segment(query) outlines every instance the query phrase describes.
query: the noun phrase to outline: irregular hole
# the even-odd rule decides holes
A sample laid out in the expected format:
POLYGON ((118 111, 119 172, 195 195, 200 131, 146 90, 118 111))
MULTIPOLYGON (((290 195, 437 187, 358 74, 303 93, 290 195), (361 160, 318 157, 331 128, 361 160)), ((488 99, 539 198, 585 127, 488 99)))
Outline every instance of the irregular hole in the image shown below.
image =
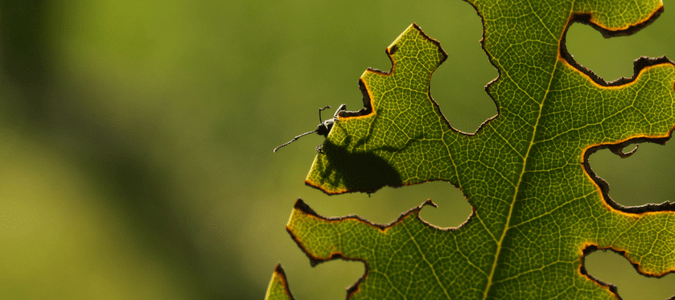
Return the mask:
MULTIPOLYGON (((432 199, 439 207, 424 206, 420 214, 422 218, 429 223, 442 228, 457 227, 466 221, 472 212, 470 205, 459 189, 444 181, 436 181, 396 188, 385 187, 372 194, 357 193, 343 194, 336 196, 329 196, 316 189, 306 189, 301 198, 313 209, 319 214, 326 217, 341 217, 349 215, 357 215, 373 223, 388 224, 397 219, 400 214, 423 203, 427 199, 432 199)), ((291 291, 296 299, 344 299, 347 292, 346 288, 352 286, 365 272, 365 265, 360 262, 337 259, 318 264, 315 268, 310 267, 306 257, 300 252, 291 255, 298 260, 307 263, 289 263, 282 261, 287 274, 291 291)))
POLYGON ((569 28, 566 39, 566 46, 568 51, 577 63, 591 70, 597 75, 608 82, 624 77, 629 78, 633 76, 633 61, 641 56, 658 57, 665 55, 671 58, 675 58, 675 52, 670 44, 662 40, 668 38, 675 39, 675 18, 669 18, 662 16, 653 23, 634 34, 628 37, 623 36, 610 38, 603 38, 600 32, 588 25, 580 23, 575 23, 569 28))
POLYGON ((444 181, 437 181, 414 185, 397 188, 385 187, 370 195, 362 193, 341 194, 332 198, 317 190, 300 197, 319 214, 326 217, 340 217, 348 215, 357 215, 371 222, 381 224, 388 224, 396 220, 401 213, 406 212, 410 209, 421 204, 428 199, 432 199, 439 207, 424 206, 420 214, 423 220, 440 228, 457 227, 466 221, 472 211, 471 206, 459 189, 444 181))
MULTIPOLYGON (((595 174, 607 182, 610 188, 609 195, 613 201, 625 206, 636 206, 651 203, 659 204, 667 200, 675 202, 675 186, 674 182, 675 174, 675 141, 670 141, 664 146, 651 143, 642 143, 636 152, 628 158, 624 159, 613 153, 608 149, 601 150, 589 156, 589 163, 595 174)), ((624 151, 628 151, 634 147, 627 146, 624 151)))
POLYGON ((357 261, 348 261, 340 259, 333 260, 321 263, 312 268, 304 256, 305 264, 288 264, 288 267, 283 263, 289 285, 290 290, 295 299, 345 299, 347 294, 347 289, 357 282, 362 275, 365 274, 365 267, 364 263, 357 261))
POLYGON ((429 35, 433 38, 437 38, 448 55, 448 59, 433 73, 431 83, 431 94, 434 100, 439 104, 441 111, 449 122, 455 129, 469 133, 474 133, 480 125, 497 114, 497 107, 485 90, 485 86, 498 76, 498 72, 491 64, 479 41, 482 37, 482 25, 480 17, 475 14, 471 6, 461 7, 466 10, 466 15, 471 16, 471 20, 464 20, 461 25, 463 30, 451 30, 452 36, 442 38, 429 35))
POLYGON ((628 260, 621 255, 612 251, 595 251, 585 257, 584 265, 588 273, 592 276, 604 282, 617 286, 619 295, 625 300, 638 299, 666 299, 675 295, 675 277, 672 273, 659 278, 644 276, 638 273, 628 260))
MULTIPOLYGON (((460 189, 456 188, 447 182, 431 182, 420 185, 416 190, 418 194, 428 195, 439 207, 425 206, 420 213, 420 217, 425 221, 440 228, 458 227, 466 221, 472 212, 471 206, 463 194, 460 189), (429 185, 426 187, 422 186, 429 185)), ((415 194, 415 191, 410 192, 415 194)))

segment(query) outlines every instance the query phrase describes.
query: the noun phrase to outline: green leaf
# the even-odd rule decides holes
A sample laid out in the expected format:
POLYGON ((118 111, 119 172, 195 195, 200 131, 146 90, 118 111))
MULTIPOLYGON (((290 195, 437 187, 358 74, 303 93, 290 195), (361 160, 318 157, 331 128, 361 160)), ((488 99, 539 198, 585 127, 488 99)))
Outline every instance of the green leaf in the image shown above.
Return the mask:
POLYGON ((588 23, 607 36, 632 34, 655 19, 664 10, 660 1, 472 1, 484 23, 484 49, 500 76, 485 88, 498 107, 498 115, 482 125, 475 135, 454 130, 428 91, 432 73, 447 57, 438 42, 426 36, 414 23, 386 49, 394 65, 389 73, 368 69, 361 78, 366 109, 358 113, 343 113, 333 127, 305 182, 330 194, 360 191, 373 192, 384 186, 400 186, 438 180, 448 181, 460 188, 474 209, 469 219, 458 228, 445 231, 423 221, 417 216, 424 205, 414 208, 389 225, 377 225, 356 217, 329 219, 320 216, 299 200, 286 228, 313 264, 336 258, 364 261, 367 272, 349 291, 349 299, 476 299, 617 298, 616 288, 589 277, 582 265, 584 254, 597 249, 610 249, 622 253, 643 275, 660 276, 675 270, 675 205, 668 203, 638 207, 623 207, 609 199, 607 184, 594 174, 587 163, 590 153, 605 147, 620 155, 629 156, 621 150, 630 143, 645 142, 666 143, 675 125, 675 65, 665 58, 636 60, 634 77, 608 83, 575 62, 564 47, 566 29, 575 21, 588 23))
POLYGON ((265 299, 274 300, 292 300, 294 299, 289 289, 288 284, 285 273, 283 269, 279 263, 275 269, 267 291, 265 299))

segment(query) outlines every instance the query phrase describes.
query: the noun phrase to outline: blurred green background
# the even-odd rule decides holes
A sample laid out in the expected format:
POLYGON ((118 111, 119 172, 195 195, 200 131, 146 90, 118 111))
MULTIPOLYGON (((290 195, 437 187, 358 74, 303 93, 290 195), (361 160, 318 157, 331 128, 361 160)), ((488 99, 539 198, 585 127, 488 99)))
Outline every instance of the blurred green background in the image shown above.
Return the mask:
MULTIPOLYGON (((433 76, 432 93, 452 125, 470 133, 497 111, 482 87, 498 75, 480 48, 481 22, 470 4, 457 0, 403 1, 198 1, 48 1, 0 1, 0 271, 0 299, 262 299, 276 263, 283 263, 293 292, 298 299, 344 299, 345 289, 365 271, 362 263, 334 261, 313 267, 284 230, 295 200, 300 197, 325 216, 356 214, 382 224, 392 221, 401 213, 431 197, 440 207, 423 209, 422 217, 439 226, 458 226, 470 214, 470 207, 459 191, 447 183, 437 182, 396 189, 386 188, 372 195, 354 194, 330 197, 302 183, 323 137, 308 136, 274 154, 270 150, 296 135, 316 128, 318 107, 344 103, 354 111, 362 106, 357 80, 368 66, 385 70, 391 67, 384 50, 411 22, 416 22, 432 37, 439 40, 450 57, 433 76)), ((586 25, 576 24, 569 31, 568 48, 578 61, 608 80, 632 75, 632 60, 642 55, 675 57, 675 17, 666 1, 666 12, 653 24, 634 36, 606 39, 586 25)), ((621 159, 604 150, 590 157, 594 170, 610 182, 613 198, 627 206, 675 199, 675 142, 666 146, 642 145, 633 158, 621 159)), ((586 260, 590 274, 618 285, 624 299, 663 299, 675 293, 675 274, 660 279, 640 277, 626 260, 614 253, 595 252, 586 260)))

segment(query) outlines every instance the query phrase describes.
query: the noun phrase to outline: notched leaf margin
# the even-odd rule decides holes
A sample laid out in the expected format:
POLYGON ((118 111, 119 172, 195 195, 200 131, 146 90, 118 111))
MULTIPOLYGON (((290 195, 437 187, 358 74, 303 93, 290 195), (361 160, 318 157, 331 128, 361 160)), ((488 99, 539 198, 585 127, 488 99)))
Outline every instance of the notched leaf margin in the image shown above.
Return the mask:
MULTIPOLYGON (((592 14, 575 14, 570 18, 563 34, 559 49, 559 54, 562 60, 581 73, 585 75, 596 84, 603 87, 616 87, 626 85, 634 82, 643 70, 657 65, 668 64, 675 65, 675 63, 665 56, 654 58, 642 56, 634 61, 633 76, 630 78, 622 77, 609 83, 589 69, 575 61, 566 46, 566 39, 567 33, 572 24, 576 22, 591 26, 602 34, 606 38, 632 35, 655 21, 665 9, 662 4, 647 19, 623 29, 614 30, 603 27, 593 22, 592 14)), ((631 138, 617 143, 594 145, 586 148, 582 153, 582 165, 587 175, 595 183, 607 205, 613 209, 626 214, 642 214, 653 212, 675 211, 675 204, 668 201, 658 204, 651 203, 638 206, 625 206, 618 203, 609 196, 609 184, 592 170, 589 161, 589 157, 598 150, 608 149, 613 153, 623 158, 629 157, 637 151, 639 143, 648 142, 663 145, 672 137, 673 126, 665 136, 643 136, 631 138), (627 153, 622 150, 632 144, 636 144, 635 148, 627 153)), ((579 273, 600 285, 606 287, 620 299, 617 286, 604 282, 588 273, 585 267, 585 260, 586 256, 598 250, 606 251, 610 250, 621 255, 630 263, 638 273, 644 276, 660 278, 674 272, 672 271, 661 274, 653 274, 640 271, 638 264, 627 257, 626 252, 609 247, 599 249, 597 245, 588 244, 583 247, 579 273)), ((675 295, 668 299, 675 300, 675 295)), ((673 89, 675 90, 675 83, 673 89)))
MULTIPOLYGON (((626 28, 612 29, 603 27, 593 21, 592 14, 588 13, 577 13, 572 15, 567 24, 563 33, 559 48, 559 55, 562 61, 570 65, 598 85, 605 87, 616 87, 632 83, 639 75, 641 71, 650 67, 663 64, 675 64, 665 56, 656 58, 640 57, 634 61, 634 75, 630 78, 622 77, 609 83, 589 69, 576 62, 568 51, 566 45, 566 39, 567 33, 572 24, 576 22, 589 25, 599 31, 605 38, 632 35, 655 21, 665 9, 662 4, 646 19, 626 28)), ((607 149, 624 158, 634 154, 638 147, 626 153, 622 150, 629 145, 647 142, 664 145, 672 136, 673 128, 664 136, 647 136, 631 138, 617 143, 594 145, 586 148, 582 153, 584 170, 600 191, 607 205, 616 210, 624 213, 637 214, 660 211, 675 211, 675 204, 668 201, 658 204, 648 204, 630 207, 624 206, 611 199, 608 194, 609 190, 609 184, 594 173, 590 166, 588 159, 590 155, 601 149, 607 149)), ((294 207, 308 214, 326 221, 337 221, 352 218, 384 231, 412 213, 418 212, 426 205, 438 206, 430 200, 400 215, 398 219, 387 225, 376 224, 357 216, 352 215, 338 218, 326 218, 318 214, 299 198, 294 207)), ((581 265, 579 271, 583 275, 602 286, 606 287, 619 298, 617 287, 596 278, 588 273, 585 267, 585 256, 597 250, 610 250, 622 255, 630 262, 639 274, 650 277, 661 277, 674 272, 673 271, 658 275, 640 272, 637 264, 626 257, 625 252, 611 248, 598 249, 597 245, 587 244, 582 249, 581 265)), ((499 75, 485 86, 486 91, 497 107, 497 114, 483 122, 474 133, 466 133, 454 128, 443 114, 438 103, 432 98, 430 85, 428 89, 428 97, 437 108, 446 123, 453 130, 471 136, 477 135, 483 126, 500 116, 499 107, 489 91, 490 85, 501 78, 501 72, 493 62, 493 58, 484 46, 485 29, 480 43, 482 48, 497 71, 499 75)), ((341 253, 334 253, 327 259, 312 256, 303 246, 287 225, 287 230, 298 246, 308 257, 312 266, 329 260, 338 259, 363 261, 366 271, 355 284, 348 288, 348 298, 358 290, 360 283, 364 281, 369 272, 368 263, 360 259, 352 259, 344 257, 341 253)), ((343 118, 367 116, 374 113, 373 109, 372 98, 364 81, 360 77, 358 86, 363 95, 363 108, 358 111, 343 111, 338 115, 343 118)), ((392 56, 398 49, 395 44, 385 49, 392 65, 390 71, 383 71, 369 67, 366 72, 373 72, 388 76, 395 71, 396 64, 392 56)), ((472 207, 472 212, 465 222, 455 228, 440 228, 423 220, 418 214, 417 219, 430 227, 440 230, 457 230, 472 219, 476 212, 472 207)), ((445 56, 439 63, 439 67, 447 59, 447 55, 441 47, 439 42, 425 34, 418 25, 413 23, 416 29, 424 36, 438 46, 445 56)), ((311 184, 306 181, 306 185, 320 189, 329 196, 337 193, 328 193, 319 187, 311 184)), ((484 29, 485 22, 481 14, 477 12, 484 29)), ((471 5, 478 11, 474 4, 466 1, 471 5)), ((675 300, 675 296, 668 299, 675 300)))
MULTIPOLYGON (((622 77, 609 83, 589 69, 576 62, 568 51, 566 45, 566 39, 567 33, 572 24, 576 22, 589 25, 601 32, 605 38, 632 35, 655 21, 664 10, 663 4, 647 18, 639 23, 630 26, 624 29, 613 30, 605 28, 593 22, 591 14, 575 14, 570 18, 563 34, 559 50, 560 56, 563 60, 597 84, 603 87, 616 87, 629 84, 635 81, 641 72, 646 69, 657 65, 668 64, 675 65, 673 61, 664 56, 656 58, 640 57, 634 61, 634 75, 630 78, 622 77)), ((599 150, 607 149, 623 158, 627 158, 637 151, 638 145, 632 150, 628 152, 623 152, 624 148, 632 144, 647 142, 663 145, 671 138, 674 126, 665 136, 644 136, 631 138, 617 143, 592 145, 583 151, 583 167, 587 174, 599 188, 607 205, 614 209, 625 213, 636 214, 659 211, 675 211, 675 204, 668 201, 658 204, 647 204, 639 206, 624 206, 612 200, 609 194, 609 184, 594 173, 589 164, 589 156, 599 150)), ((675 90, 675 83, 673 89, 675 90)))
MULTIPOLYGON (((422 219, 419 214, 422 208, 428 205, 437 208, 438 206, 430 198, 418 206, 414 207, 403 213, 395 220, 388 224, 380 224, 371 222, 356 215, 351 215, 340 217, 327 218, 318 214, 308 205, 302 199, 298 199, 293 208, 299 210, 305 214, 312 216, 326 222, 336 222, 349 219, 353 219, 377 229, 383 232, 399 223, 405 218, 416 212, 417 214, 416 219, 426 225, 436 230, 447 231, 452 231, 459 230, 475 216, 475 211, 472 207, 472 212, 468 218, 463 223, 456 227, 441 228, 422 219)), ((359 289, 360 284, 365 280, 369 273, 369 269, 368 262, 362 259, 350 258, 343 256, 342 253, 333 253, 327 258, 322 258, 314 256, 303 246, 301 241, 293 233, 288 224, 285 228, 292 238, 309 259, 312 267, 324 262, 337 259, 349 261, 359 261, 363 263, 365 267, 365 272, 353 285, 347 288, 347 299, 351 298, 352 294, 356 293, 359 289)), ((290 224, 293 219, 288 221, 290 224)))
POLYGON ((675 64, 665 56, 654 58, 642 56, 634 61, 634 73, 631 78, 621 77, 616 80, 608 82, 589 69, 575 61, 573 57, 569 52, 566 45, 566 39, 569 28, 575 23, 579 23, 591 26, 598 31, 606 38, 621 36, 629 36, 639 31, 654 22, 664 10, 663 4, 657 9, 646 19, 639 23, 624 29, 613 30, 602 27, 592 21, 592 14, 586 13, 577 13, 572 15, 567 24, 563 33, 559 48, 559 55, 563 60, 589 78, 595 83, 603 87, 614 87, 628 84, 634 81, 642 70, 652 66, 669 63, 675 64))
MULTIPOLYGON (((444 57, 438 62, 438 66, 430 74, 429 86, 427 88, 427 95, 440 114, 447 126, 453 131, 470 136, 474 136, 480 132, 481 128, 489 122, 499 116, 499 108, 496 101, 490 96, 497 109, 497 114, 483 122, 474 133, 470 133, 464 132, 452 126, 441 110, 440 106, 431 94, 431 78, 436 69, 442 65, 447 59, 448 55, 442 47, 439 41, 427 35, 418 24, 414 23, 411 25, 426 39, 434 44, 440 51, 444 57)), ((378 112, 373 107, 373 98, 362 75, 359 79, 358 83, 362 96, 363 108, 358 111, 342 111, 338 114, 342 121, 351 118, 366 117, 378 112)), ((376 68, 368 67, 364 74, 370 72, 386 76, 392 75, 396 68, 396 63, 392 56, 398 51, 398 45, 397 43, 400 36, 389 46, 384 50, 390 60, 391 66, 389 71, 384 71, 376 68)), ((315 188, 330 196, 348 193, 361 192, 369 194, 376 192, 380 188, 373 190, 343 190, 335 192, 330 192, 325 190, 319 185, 313 183, 306 179, 305 185, 315 188)), ((444 180, 426 180, 426 181, 410 184, 403 184, 389 187, 399 188, 404 186, 420 184, 428 182, 439 181, 449 182, 444 180)), ((461 189, 459 185, 451 183, 454 187, 461 189)), ((493 66, 499 73, 499 68, 493 66)), ((500 77, 498 76, 492 81, 495 81, 500 77)), ((490 83, 485 86, 486 91, 490 83)), ((482 16, 478 14, 481 18, 483 24, 482 16)))
POLYGON ((278 281, 281 281, 283 285, 283 292, 287 295, 288 299, 294 300, 295 299, 291 294, 289 286, 285 272, 281 264, 277 264, 274 271, 272 280, 270 282, 267 293, 265 299, 269 299, 270 293, 273 287, 275 281, 275 277, 278 281))
MULTIPOLYGON (((647 277, 660 278, 672 272, 670 272, 659 275, 647 274, 640 272, 638 264, 633 262, 626 256, 626 252, 617 250, 610 247, 606 248, 600 248, 595 245, 591 244, 586 244, 583 249, 583 254, 581 258, 581 265, 579 270, 581 274, 589 278, 599 284, 606 287, 620 299, 622 299, 618 292, 618 287, 610 283, 607 283, 599 279, 588 273, 587 269, 585 267, 585 260, 588 255, 599 250, 603 251, 611 251, 624 257, 633 267, 638 273, 642 275, 647 277)), ((675 300, 675 293, 674 295, 665 300, 675 300)))

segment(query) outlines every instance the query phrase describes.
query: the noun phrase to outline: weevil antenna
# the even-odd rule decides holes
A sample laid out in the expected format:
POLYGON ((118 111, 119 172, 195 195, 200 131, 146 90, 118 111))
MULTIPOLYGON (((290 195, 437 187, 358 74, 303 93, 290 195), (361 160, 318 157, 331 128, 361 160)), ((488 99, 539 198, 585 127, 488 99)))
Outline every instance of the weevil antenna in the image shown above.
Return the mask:
POLYGON ((275 148, 274 149, 273 151, 274 153, 278 151, 277 150, 285 146, 286 146, 295 141, 301 137, 308 135, 312 133, 314 133, 318 130, 313 130, 294 137, 293 139, 275 148))
POLYGON ((326 107, 320 108, 319 109, 319 121, 320 119, 319 123, 322 123, 323 121, 321 115, 321 111, 325 110, 326 109, 331 108, 331 106, 329 105, 324 106, 326 107))

